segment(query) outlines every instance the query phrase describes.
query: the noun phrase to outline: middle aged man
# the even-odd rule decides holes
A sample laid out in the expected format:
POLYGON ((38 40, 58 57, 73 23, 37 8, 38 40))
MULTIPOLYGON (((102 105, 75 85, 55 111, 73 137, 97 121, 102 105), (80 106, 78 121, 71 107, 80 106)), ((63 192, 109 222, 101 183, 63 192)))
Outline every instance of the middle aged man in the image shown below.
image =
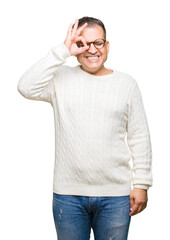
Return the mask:
POLYGON ((53 187, 53 212, 57 235, 59 240, 90 240, 91 227, 94 232, 95 240, 127 240, 129 226, 131 217, 145 209, 147 204, 147 191, 152 184, 152 151, 149 130, 140 90, 135 79, 129 75, 113 69, 106 68, 104 64, 107 59, 109 50, 109 43, 106 39, 106 30, 104 25, 98 18, 84 17, 70 25, 65 41, 49 51, 48 55, 40 60, 27 70, 18 83, 18 90, 26 98, 45 101, 50 103, 54 110, 55 128, 55 163, 53 187), (80 64, 75 67, 64 65, 69 56, 76 56, 80 64), (133 168, 128 164, 131 158, 133 162, 133 168), (133 183, 133 189, 130 188, 133 183))

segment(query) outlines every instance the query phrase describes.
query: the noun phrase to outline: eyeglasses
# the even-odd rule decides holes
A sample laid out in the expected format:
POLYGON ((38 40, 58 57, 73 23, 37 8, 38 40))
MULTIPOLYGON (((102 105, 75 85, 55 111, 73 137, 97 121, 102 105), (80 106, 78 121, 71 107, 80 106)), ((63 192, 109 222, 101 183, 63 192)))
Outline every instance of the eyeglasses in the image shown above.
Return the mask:
MULTIPOLYGON (((100 49, 104 47, 106 40, 104 39, 96 39, 95 41, 91 42, 88 42, 86 43, 90 48, 91 44, 92 43, 94 43, 92 44, 96 47, 94 48, 100 49)), ((83 41, 80 41, 76 42, 76 43, 79 48, 84 46, 85 45, 81 42, 83 41)))

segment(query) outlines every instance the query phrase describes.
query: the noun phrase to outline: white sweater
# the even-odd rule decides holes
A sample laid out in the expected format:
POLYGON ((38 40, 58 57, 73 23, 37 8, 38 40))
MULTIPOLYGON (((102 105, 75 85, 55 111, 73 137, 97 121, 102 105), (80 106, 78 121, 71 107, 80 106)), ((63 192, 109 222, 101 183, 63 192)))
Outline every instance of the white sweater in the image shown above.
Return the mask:
POLYGON ((79 65, 75 67, 63 65, 70 54, 66 46, 63 43, 50 49, 48 55, 40 60, 28 69, 18 82, 18 90, 24 97, 29 99, 46 101, 50 103, 53 108, 55 124, 55 162, 53 184, 53 192, 60 194, 71 195, 94 196, 118 196, 129 195, 131 190, 132 185, 137 188, 148 189, 152 184, 152 153, 150 137, 146 115, 143 104, 141 93, 135 79, 129 75, 113 69, 113 73, 102 76, 96 76, 88 73, 82 70, 79 65), (133 164, 128 164, 131 159, 133 164))

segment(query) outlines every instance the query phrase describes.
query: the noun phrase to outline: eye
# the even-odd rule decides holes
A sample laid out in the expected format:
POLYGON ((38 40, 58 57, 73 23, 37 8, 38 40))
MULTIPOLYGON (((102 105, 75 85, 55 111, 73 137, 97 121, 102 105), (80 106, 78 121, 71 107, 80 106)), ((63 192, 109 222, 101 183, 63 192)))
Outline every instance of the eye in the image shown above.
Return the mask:
POLYGON ((97 46, 99 46, 103 45, 103 41, 96 41, 93 43, 97 46))

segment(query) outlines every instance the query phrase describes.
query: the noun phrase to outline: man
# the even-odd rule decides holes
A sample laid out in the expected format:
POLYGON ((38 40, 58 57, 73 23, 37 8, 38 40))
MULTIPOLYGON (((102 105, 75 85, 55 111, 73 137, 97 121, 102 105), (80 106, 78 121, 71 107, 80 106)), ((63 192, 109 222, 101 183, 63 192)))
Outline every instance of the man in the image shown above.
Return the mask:
POLYGON ((52 48, 46 57, 40 60, 27 70, 18 83, 18 90, 25 97, 30 99, 48 101, 52 106, 54 111, 55 125, 55 163, 53 187, 53 211, 55 226, 59 240, 89 240, 91 228, 93 229, 95 240, 113 240, 117 239, 122 240, 127 239, 131 216, 138 214, 146 208, 147 202, 147 191, 152 184, 152 151, 149 131, 141 94, 136 80, 130 76, 114 69, 108 69, 103 65, 107 59, 109 50, 109 43, 106 39, 106 30, 103 23, 99 19, 84 17, 70 25, 64 43, 52 48), (64 64, 69 56, 76 56, 80 64, 75 67, 70 67, 64 64), (133 162, 133 168, 128 164, 131 158, 133 162), (130 188, 133 183, 133 189, 130 188))

